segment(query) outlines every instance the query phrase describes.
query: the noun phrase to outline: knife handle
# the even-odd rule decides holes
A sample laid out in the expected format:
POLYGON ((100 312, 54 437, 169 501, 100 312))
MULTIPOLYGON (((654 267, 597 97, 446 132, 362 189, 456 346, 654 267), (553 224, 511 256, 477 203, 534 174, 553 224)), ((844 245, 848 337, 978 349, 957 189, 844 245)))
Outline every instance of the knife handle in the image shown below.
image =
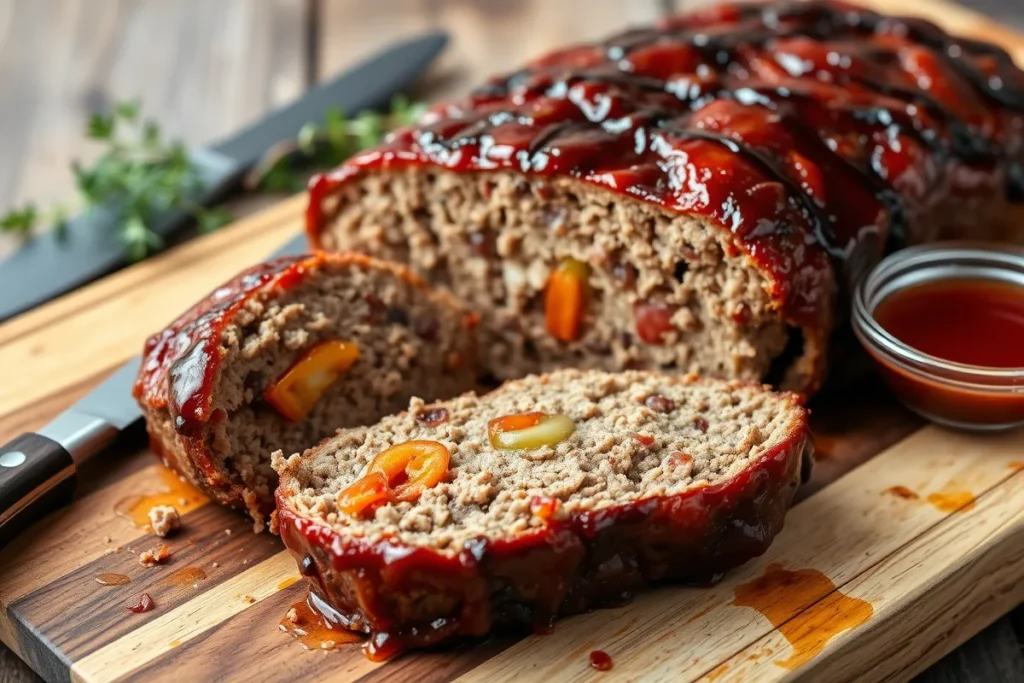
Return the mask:
POLYGON ((40 519, 49 512, 71 501, 74 493, 76 466, 71 454, 60 443, 39 434, 27 433, 0 447, 0 547, 4 547, 14 535, 29 524, 40 519))

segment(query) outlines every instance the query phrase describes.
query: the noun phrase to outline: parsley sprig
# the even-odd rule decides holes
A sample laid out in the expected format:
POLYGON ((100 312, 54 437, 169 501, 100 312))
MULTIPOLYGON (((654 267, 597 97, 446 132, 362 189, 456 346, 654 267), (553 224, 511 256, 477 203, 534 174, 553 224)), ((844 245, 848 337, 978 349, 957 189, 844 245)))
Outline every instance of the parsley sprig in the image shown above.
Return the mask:
POLYGON ((246 181, 246 188, 277 192, 295 192, 304 189, 305 171, 312 167, 322 168, 336 166, 354 153, 377 145, 388 131, 414 122, 426 111, 426 104, 412 103, 403 96, 399 95, 393 98, 388 113, 362 112, 349 119, 340 108, 331 108, 325 112, 323 124, 309 123, 301 128, 295 140, 285 141, 270 149, 261 161, 253 168, 246 181))
MULTIPOLYGON (((183 143, 176 140, 166 140, 157 122, 142 117, 138 99, 119 103, 108 113, 91 116, 86 125, 86 137, 105 146, 96 163, 87 167, 76 162, 71 165, 81 208, 103 207, 118 212, 118 237, 125 243, 133 260, 141 260, 163 246, 163 240, 153 229, 153 222, 162 211, 184 209, 194 218, 200 232, 211 232, 231 221, 232 215, 224 209, 200 207, 192 200, 202 189, 203 179, 183 143)), ((338 108, 326 111, 323 125, 310 123, 303 127, 295 140, 283 142, 271 149, 246 178, 245 188, 250 191, 283 192, 300 191, 311 170, 339 164, 356 151, 376 145, 389 129, 412 122, 421 115, 425 107, 398 96, 386 114, 363 112, 349 119, 338 108)), ((0 215, 0 232, 29 239, 38 226, 50 224, 60 237, 66 235, 68 206, 60 204, 44 209, 32 202, 0 215)))

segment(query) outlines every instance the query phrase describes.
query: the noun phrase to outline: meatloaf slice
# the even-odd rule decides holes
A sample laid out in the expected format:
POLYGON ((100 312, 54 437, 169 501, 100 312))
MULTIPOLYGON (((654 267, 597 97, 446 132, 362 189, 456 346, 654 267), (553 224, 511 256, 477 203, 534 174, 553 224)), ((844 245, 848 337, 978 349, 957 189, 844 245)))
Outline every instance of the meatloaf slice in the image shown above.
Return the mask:
POLYGON ((301 451, 342 427, 368 424, 404 408, 412 396, 450 397, 472 388, 476 377, 473 327, 477 318, 448 295, 431 290, 405 267, 344 253, 280 258, 244 271, 148 340, 134 392, 144 412, 153 447, 167 463, 217 501, 248 510, 258 531, 273 508, 277 476, 270 466, 270 453, 278 449, 301 451))
POLYGON ((498 626, 519 624, 547 630, 556 617, 622 601, 638 588, 658 579, 704 582, 764 551, 778 532, 801 476, 802 456, 809 443, 807 415, 797 394, 773 393, 763 386, 641 371, 614 373, 571 369, 509 382, 484 397, 470 393, 439 404, 413 399, 407 412, 385 418, 375 426, 346 429, 300 456, 275 453, 273 464, 281 477, 277 495, 279 532, 310 584, 313 603, 342 626, 372 635, 366 647, 371 658, 386 658, 405 648, 430 645, 459 635, 479 636, 498 626))
POLYGON ((722 4, 539 56, 521 68, 494 77, 458 101, 439 103, 419 121, 311 182, 307 228, 314 245, 327 249, 355 249, 408 263, 432 281, 448 286, 481 311, 485 360, 495 375, 511 377, 559 366, 668 369, 762 381, 811 393, 823 382, 832 329, 846 315, 849 287, 889 249, 944 237, 1024 242, 1024 75, 1004 49, 949 34, 922 20, 885 16, 845 2, 772 0, 722 4))

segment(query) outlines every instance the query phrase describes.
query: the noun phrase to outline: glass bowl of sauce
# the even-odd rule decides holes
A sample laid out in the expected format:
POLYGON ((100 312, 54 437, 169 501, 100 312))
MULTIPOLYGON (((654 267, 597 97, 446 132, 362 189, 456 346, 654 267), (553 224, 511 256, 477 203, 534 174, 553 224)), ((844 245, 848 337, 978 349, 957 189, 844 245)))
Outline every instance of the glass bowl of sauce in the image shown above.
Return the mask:
POLYGON ((858 284, 853 301, 852 322, 856 335, 877 364, 888 386, 905 405, 929 420, 956 428, 976 430, 1000 430, 1024 426, 1024 250, 1009 246, 963 242, 944 242, 903 249, 885 258, 858 284))

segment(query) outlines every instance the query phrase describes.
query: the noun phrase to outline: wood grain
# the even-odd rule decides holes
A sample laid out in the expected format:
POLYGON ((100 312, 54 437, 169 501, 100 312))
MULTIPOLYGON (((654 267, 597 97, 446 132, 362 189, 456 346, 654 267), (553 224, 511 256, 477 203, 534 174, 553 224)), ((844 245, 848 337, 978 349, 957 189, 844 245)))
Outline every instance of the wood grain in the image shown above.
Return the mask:
MULTIPOLYGON (((853 593, 847 586, 864 574, 899 562, 901 549, 929 535, 942 520, 960 513, 940 510, 919 500, 911 501, 886 493, 890 487, 906 486, 923 496, 938 491, 969 491, 977 498, 1012 480, 1014 493, 1024 487, 1024 472, 1010 467, 1024 447, 1024 432, 991 439, 979 439, 928 426, 875 457, 796 507, 787 518, 785 528, 764 556, 737 569, 720 584, 705 590, 667 589, 646 594, 627 607, 586 614, 564 621, 551 636, 531 636, 475 669, 460 681, 514 681, 528 665, 530 675, 539 679, 588 680, 593 676, 582 662, 589 649, 601 649, 612 655, 617 675, 648 680, 693 680, 705 675, 772 633, 774 653, 785 652, 785 643, 756 610, 732 606, 735 588, 758 577, 774 562, 792 569, 810 568, 826 574, 844 594, 853 593)), ((905 609, 915 596, 883 585, 867 597, 873 605, 894 601, 905 609)), ((932 557, 933 569, 944 575, 965 558, 969 546, 958 544, 949 549, 948 563, 932 557)), ((731 680, 783 680, 789 672, 773 664, 750 679, 740 676, 731 680)), ((787 605, 794 618, 828 595, 824 593, 787 605)), ((1013 552, 1003 546, 1002 558, 1009 556, 1008 575, 1019 577, 1020 568, 1012 564, 1013 552)), ((979 607, 992 619, 1007 611, 991 604, 979 607)), ((829 658, 830 643, 814 662, 829 658)), ((904 664, 913 658, 913 653, 901 653, 904 664)), ((847 632, 846 638, 859 639, 859 634, 847 632)), ((1012 518, 1012 527, 1019 527, 1020 518, 1012 518)))
MULTIPOLYGON (((250 612, 251 606, 275 598, 283 582, 295 575, 294 563, 269 536, 256 542, 266 559, 254 566, 235 566, 233 575, 200 584, 195 596, 173 592, 166 603, 127 632, 115 619, 127 593, 111 594, 111 601, 70 622, 53 614, 65 594, 87 596, 97 572, 112 570, 137 575, 133 555, 107 553, 98 535, 109 533, 134 549, 153 540, 112 513, 115 502, 151 483, 157 470, 154 465, 99 489, 72 508, 39 525, 23 544, 0 553, 1 601, 12 620, 0 632, 43 672, 57 670, 69 654, 78 654, 74 673, 83 680, 109 680, 116 673, 179 671, 218 644, 244 643, 219 652, 222 666, 242 672, 254 659, 242 653, 264 652, 261 662, 289 661, 299 655, 302 674, 316 677, 329 672, 344 680, 360 676, 388 677, 392 665, 410 673, 425 670, 427 661, 436 662, 437 653, 404 658, 387 667, 371 664, 354 648, 310 658, 275 627, 282 614, 266 608, 250 612), (49 559, 66 546, 75 551, 57 563, 49 559)), ((882 493, 891 486, 908 486, 923 496, 952 487, 980 496, 1014 473, 1008 465, 1024 446, 1024 434, 981 439, 921 426, 918 420, 902 411, 861 411, 853 409, 878 389, 867 382, 858 389, 824 394, 827 404, 815 409, 816 430, 829 440, 827 459, 837 463, 816 478, 825 489, 797 506, 788 518, 786 530, 764 558, 743 568, 729 581, 740 582, 756 576, 766 562, 780 561, 824 571, 843 591, 859 576, 923 535, 952 513, 882 493), (871 457, 895 441, 886 454, 871 457)), ((773 631, 754 611, 729 608, 732 582, 708 591, 668 588, 649 594, 623 610, 604 611, 569 619, 551 637, 491 644, 492 650, 452 653, 435 672, 439 681, 463 674, 469 679, 513 676, 526 663, 577 667, 589 646, 609 649, 621 670, 702 674, 710 669, 701 667, 716 656, 729 657, 773 631), (704 633, 722 633, 704 659, 679 661, 681 641, 706 640, 704 633), (673 634, 668 638, 649 644, 651 634, 673 634)), ((197 257, 212 250, 181 263, 181 270, 165 269, 158 260, 115 276, 103 288, 123 279, 137 289, 158 288, 156 295, 167 307, 185 305, 188 285, 168 286, 164 280, 182 273, 196 277, 210 265, 197 257), (147 266, 154 270, 154 277, 135 280, 147 266)), ((218 245, 218 258, 247 253, 251 246, 236 236, 293 230, 299 204, 294 202, 204 239, 218 245)), ((186 516, 185 542, 214 557, 222 557, 212 541, 228 527, 245 523, 228 510, 208 506, 186 516)), ((81 327, 107 303, 101 299, 88 311, 33 328, 11 346, 48 329, 70 324, 81 327)), ((161 584, 156 574, 151 583, 141 578, 138 588, 161 584)), ((258 675, 285 675, 283 670, 267 669, 258 675)), ((949 571, 956 563, 937 566, 937 571, 949 571)), ((802 603, 795 611, 813 607, 802 603)))

